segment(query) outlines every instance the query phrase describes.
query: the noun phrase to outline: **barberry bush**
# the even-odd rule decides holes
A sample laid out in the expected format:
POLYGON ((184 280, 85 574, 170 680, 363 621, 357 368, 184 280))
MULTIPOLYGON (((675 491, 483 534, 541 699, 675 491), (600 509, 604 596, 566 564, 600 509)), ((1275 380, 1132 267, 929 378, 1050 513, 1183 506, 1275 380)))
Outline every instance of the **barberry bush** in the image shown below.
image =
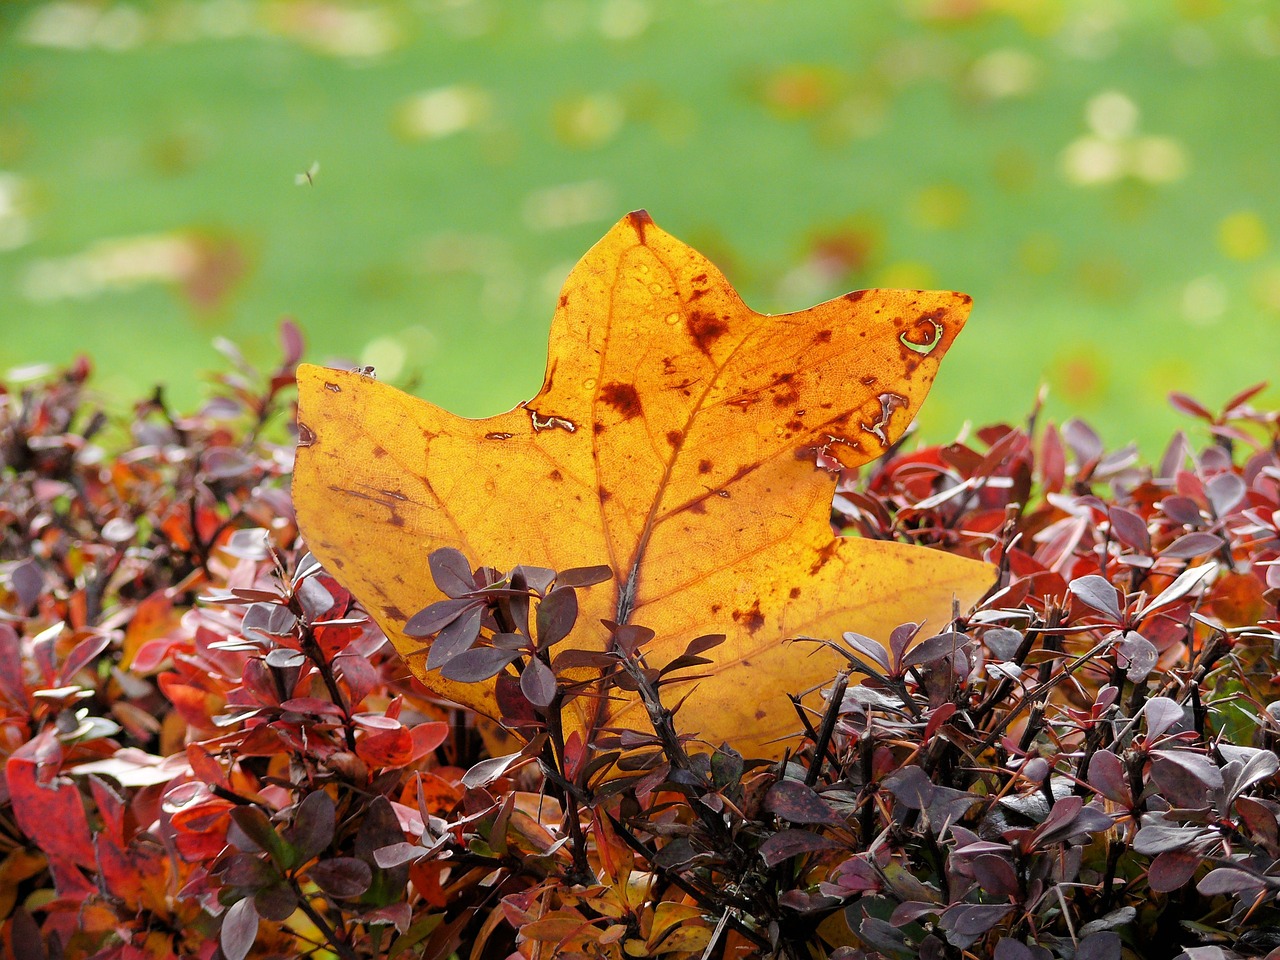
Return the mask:
MULTIPOLYGON (((1181 394, 1171 399, 1190 421, 1153 465, 1130 449, 1109 452, 1082 421, 990 426, 947 445, 899 449, 841 482, 832 521, 859 536, 900 540, 994 562, 1001 578, 981 604, 946 624, 904 624, 884 643, 853 633, 792 641, 834 647, 850 665, 827 686, 823 711, 797 711, 796 736, 784 763, 762 763, 683 728, 678 702, 716 644, 706 636, 661 671, 645 661, 646 631, 620 627, 610 654, 555 657, 550 647, 574 628, 577 591, 593 589, 597 572, 472 569, 459 554, 441 550, 423 572, 481 618, 468 650, 448 660, 455 680, 504 672, 502 729, 436 700, 409 673, 375 625, 300 543, 290 504, 292 370, 304 351, 297 329, 284 325, 280 367, 258 373, 226 344, 229 365, 198 412, 178 414, 158 390, 123 416, 98 408, 87 360, 0 393, 0 954, 27 960, 222 958, 787 957, 1096 960, 1280 956, 1280 414, 1254 409, 1255 387, 1214 411, 1181 394), (652 730, 608 733, 593 745, 564 740, 559 711, 588 690, 573 679, 587 665, 646 702, 652 730)), ((425 637, 454 622, 426 610, 415 621, 425 637)))

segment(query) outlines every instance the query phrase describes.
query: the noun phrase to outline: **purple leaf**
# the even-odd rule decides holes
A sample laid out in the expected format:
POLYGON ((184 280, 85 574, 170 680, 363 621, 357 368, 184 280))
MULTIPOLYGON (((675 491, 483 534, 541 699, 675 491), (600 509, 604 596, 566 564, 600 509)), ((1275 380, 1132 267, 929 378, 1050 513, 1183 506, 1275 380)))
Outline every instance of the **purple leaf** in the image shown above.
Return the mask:
POLYGON ((1200 566, 1190 568, 1184 571, 1142 611, 1143 616, 1148 616, 1155 611, 1173 603, 1189 592, 1217 569, 1217 563, 1209 562, 1200 566))
POLYGON ((795 780, 781 780, 774 784, 766 794, 764 805, 766 810, 793 823, 810 824, 840 824, 844 821, 814 790, 803 783, 795 780))
POLYGON ((1166 697, 1151 697, 1144 706, 1143 711, 1145 717, 1147 729, 1147 737, 1149 741, 1157 740, 1167 731, 1184 720, 1184 714, 1183 707, 1175 701, 1166 697))
POLYGON ((324 790, 316 790, 307 795, 296 809, 292 826, 284 832, 285 839, 291 846, 295 857, 294 864, 302 864, 320 854, 333 841, 336 825, 336 811, 334 801, 324 790))
POLYGON ((464 555, 457 549, 445 547, 435 550, 428 557, 429 568, 435 584, 448 598, 460 598, 476 589, 476 585, 470 564, 464 555))
POLYGON ((259 917, 254 907, 253 900, 247 897, 232 905, 223 915, 220 932, 219 941, 223 953, 227 960, 244 960, 253 946, 258 931, 259 917))
POLYGON ((1113 622, 1119 622, 1121 618, 1115 587, 1105 578, 1097 575, 1088 575, 1071 581, 1068 586, 1071 593, 1092 609, 1104 614, 1113 622))
POLYGON ((1211 478, 1205 485, 1205 492, 1216 516, 1220 518, 1228 514, 1243 498, 1246 492, 1245 482, 1237 475, 1233 473, 1221 473, 1211 478))
POLYGON ((1243 870, 1230 867, 1220 867, 1209 872, 1197 885, 1197 890, 1204 895, 1251 893, 1268 888, 1268 884, 1265 878, 1243 870))
POLYGON ((1136 513, 1122 507, 1112 506, 1107 510, 1111 528, 1117 540, 1126 545, 1145 554, 1151 553, 1151 542, 1146 522, 1136 513))
POLYGON ((282 922, 294 914, 298 908, 298 899, 293 890, 282 881, 277 881, 256 891, 253 896, 253 904, 260 917, 269 921, 282 922))
POLYGON ((1184 496, 1172 496, 1164 499, 1159 505, 1162 512, 1171 519, 1180 524, 1188 526, 1198 526, 1204 523, 1199 506, 1192 498, 1184 496))
POLYGON ((479 606, 478 600, 470 599, 449 599, 433 603, 410 617, 405 626, 404 633, 408 636, 416 638, 426 637, 436 633, 470 610, 479 606))
POLYGON ((982 637, 984 643, 997 660, 1004 661, 1012 660, 1025 639, 1023 634, 1019 631, 1008 627, 997 627, 986 631, 982 637))
POLYGON ((578 605, 575 590, 567 586, 557 586, 538 603, 536 617, 538 650, 544 650, 566 637, 572 629, 578 616, 578 605))
POLYGON ((1014 908, 1008 904, 976 904, 960 903, 949 908, 940 915, 939 925, 942 929, 967 937, 980 936, 999 924, 1014 908))
POLYGON ((903 668, 915 665, 928 665, 949 656, 965 647, 969 641, 967 637, 954 632, 947 632, 928 639, 911 648, 906 654, 902 661, 903 668))
POLYGON ((910 642, 916 637, 922 625, 914 623, 907 623, 894 628, 890 636, 890 650, 895 674, 900 673, 903 653, 910 642))
POLYGON ((430 852, 421 845, 401 841, 376 849, 373 854, 376 865, 384 869, 388 869, 418 860, 430 852))
POLYGON ((1053 957, 1043 948, 1038 946, 1032 947, 1014 939, 1005 937, 999 940, 994 951, 994 960, 1039 960, 1053 957))
POLYGON ((760 845, 758 852, 768 867, 773 867, 786 860, 806 853, 837 848, 841 845, 831 838, 804 830, 784 829, 772 835, 760 845))
POLYGON ((970 869, 984 892, 994 897, 1003 898, 1017 895, 1019 891, 1017 876, 1012 864, 1004 857, 989 853, 980 855, 970 863, 970 869))
POLYGON ((465 683, 478 682, 488 680, 504 670, 506 666, 520 656, 520 651, 481 646, 477 646, 463 652, 450 659, 440 670, 441 675, 450 680, 465 683))
POLYGON ((1088 781, 1091 786, 1109 800, 1127 807, 1133 807, 1133 800, 1124 766, 1121 760, 1109 750, 1099 750, 1091 757, 1088 772, 1088 781))
POLYGON ((1143 825, 1134 838, 1133 847, 1135 852, 1145 855, 1156 854, 1171 850, 1185 850, 1201 841, 1206 835, 1202 828, 1191 826, 1184 826, 1168 823, 1153 816, 1143 817, 1143 825))
POLYGON ((586 567, 574 568, 560 572, 555 579, 558 586, 581 588, 607 581, 613 578, 613 571, 609 566, 605 565, 586 567))
POLYGON ((1138 684, 1149 675, 1158 661, 1159 653, 1154 644, 1135 631, 1126 631, 1121 642, 1115 648, 1122 659, 1121 666, 1126 668, 1126 676, 1130 680, 1138 684))
POLYGON ((372 879, 372 870, 367 862, 353 857, 341 857, 317 862, 307 872, 307 876, 324 892, 333 897, 347 899, 359 896, 369 889, 372 879))
POLYGON ((888 654, 883 646, 871 638, 852 632, 844 632, 843 637, 845 644, 880 668, 882 672, 888 673, 890 669, 888 654))
POLYGON ((1179 537, 1168 546, 1161 551, 1161 556, 1178 559, 1189 559, 1210 554, 1220 549, 1224 544, 1223 539, 1216 535, 1204 532, 1192 532, 1179 537))
POLYGON ((520 675, 520 687, 526 698, 535 706, 544 708, 549 706, 555 699, 557 687, 556 677, 549 667, 539 657, 532 657, 526 663, 520 675))
POLYGON ((1082 938, 1076 949, 1075 960, 1121 960, 1122 954, 1122 944, 1120 936, 1112 931, 1099 931, 1082 938))
POLYGON ((333 596, 316 577, 309 577, 302 580, 295 588, 295 592, 309 621, 314 621, 332 608, 335 601, 333 596))
POLYGON ((1205 787, 1211 790, 1221 789, 1223 785, 1222 772, 1213 761, 1204 755, 1184 750, 1167 749, 1155 751, 1151 754, 1153 765, 1153 775, 1158 767, 1165 767, 1166 763, 1175 766, 1194 778, 1205 787))
POLYGON ((426 663, 427 669, 437 669, 447 663, 454 657, 471 648, 479 636, 482 612, 482 607, 473 605, 469 610, 440 630, 430 647, 426 663))

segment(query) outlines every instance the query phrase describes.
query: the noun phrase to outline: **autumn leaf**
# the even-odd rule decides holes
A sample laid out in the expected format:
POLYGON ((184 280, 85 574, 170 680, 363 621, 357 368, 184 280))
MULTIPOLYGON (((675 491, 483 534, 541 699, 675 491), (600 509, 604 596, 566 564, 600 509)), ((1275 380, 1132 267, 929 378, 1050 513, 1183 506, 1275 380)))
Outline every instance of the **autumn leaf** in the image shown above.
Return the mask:
MULTIPOLYGON (((298 522, 310 549, 373 615, 422 681, 441 695, 495 717, 493 683, 455 683, 426 668, 423 641, 404 634, 407 619, 441 597, 428 571, 428 554, 444 546, 459 549, 471 563, 506 570, 520 563, 560 569, 607 564, 614 580, 581 590, 578 626, 563 646, 603 650, 611 639, 601 620, 644 625, 658 634, 645 650, 652 666, 662 666, 700 634, 727 634, 677 718, 680 729, 759 757, 778 754, 770 740, 800 729, 788 695, 827 683, 844 664, 832 651, 783 642, 801 635, 835 638, 848 629, 883 639, 902 621, 926 619, 938 629, 951 617, 952 601, 968 607, 995 579, 989 566, 919 547, 834 536, 829 521, 835 477, 819 454, 848 468, 882 454, 911 422, 969 311, 970 298, 959 293, 879 290, 857 292, 798 313, 770 317, 748 309, 709 260, 660 230, 643 211, 625 218, 577 264, 563 288, 552 326, 546 377, 538 396, 507 413, 479 421, 461 418, 358 373, 304 366, 299 369, 299 443, 293 490, 298 522)), ((637 701, 585 698, 575 701, 580 727, 617 726, 646 729, 647 717, 637 701)))

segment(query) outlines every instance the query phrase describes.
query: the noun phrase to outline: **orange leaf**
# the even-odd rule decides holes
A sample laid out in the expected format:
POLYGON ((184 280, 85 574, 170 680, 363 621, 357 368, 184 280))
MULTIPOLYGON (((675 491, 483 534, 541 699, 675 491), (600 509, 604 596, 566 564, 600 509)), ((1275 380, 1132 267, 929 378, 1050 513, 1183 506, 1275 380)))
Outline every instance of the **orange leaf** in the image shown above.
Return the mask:
MULTIPOLYGON (((600 651, 610 640, 600 620, 640 624, 658 633, 645 652, 652 666, 662 666, 702 633, 728 634, 678 717, 681 728, 757 756, 776 756, 782 747, 769 741, 800 728, 788 697, 828 681, 845 663, 832 652, 782 643, 798 634, 834 638, 847 629, 883 638, 901 621, 926 619, 938 629, 950 618, 953 597, 967 607, 989 587, 995 572, 985 564, 895 543, 836 538, 828 524, 835 476, 816 462, 821 453, 848 468, 881 455, 912 420, 971 305, 963 293, 876 290, 857 293, 793 314, 766 317, 747 308, 712 263, 635 212, 624 219, 573 269, 553 321, 545 383, 536 397, 507 413, 479 421, 460 418, 363 375, 303 365, 299 370, 299 447, 293 486, 298 520, 309 548, 373 615, 421 680, 440 694, 494 717, 493 683, 455 683, 426 670, 424 643, 402 633, 408 617, 441 598, 428 573, 427 554, 440 547, 457 547, 471 562, 506 570, 521 563, 560 569, 608 564, 614 580, 579 591, 580 614, 568 645, 600 651)), ((576 700, 580 728, 648 725, 638 700, 576 700)))

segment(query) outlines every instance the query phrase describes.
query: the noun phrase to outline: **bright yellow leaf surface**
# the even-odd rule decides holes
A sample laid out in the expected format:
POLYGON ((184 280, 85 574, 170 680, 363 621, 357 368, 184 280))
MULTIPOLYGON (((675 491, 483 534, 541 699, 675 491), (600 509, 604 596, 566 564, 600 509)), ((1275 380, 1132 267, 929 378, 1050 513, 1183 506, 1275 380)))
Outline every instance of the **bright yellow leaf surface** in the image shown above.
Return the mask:
MULTIPOLYGON (((704 633, 728 635, 677 718, 678 728, 757 756, 776 756, 782 747, 769 741, 801 728, 787 696, 827 683, 846 662, 828 650, 783 641, 801 635, 835 638, 850 629, 882 639, 901 621, 926 619, 938 629, 950 618, 953 599, 967 608, 993 583, 994 571, 985 564, 918 547, 834 536, 828 521, 836 476, 816 461, 820 452, 850 467, 879 456, 911 423, 970 307, 970 298, 959 293, 886 290, 861 291, 793 314, 770 316, 751 311, 709 260, 665 233, 643 212, 624 217, 575 267, 563 289, 552 327, 545 383, 536 397, 507 413, 481 420, 463 419, 361 374, 304 365, 299 371, 299 445, 293 490, 298 520, 309 548, 373 615, 422 681, 441 695, 494 716, 493 684, 456 684, 426 670, 424 643, 401 632, 409 617, 441 597, 428 573, 427 555, 439 547, 456 547, 476 566, 612 567, 615 580, 579 591, 579 623, 565 645, 602 650, 610 639, 600 620, 639 624, 657 631, 645 654, 659 667, 704 633)), ((605 725, 647 729, 647 715, 635 700, 580 698, 575 704, 583 731, 605 725)), ((672 703, 689 688, 667 688, 672 703)))

